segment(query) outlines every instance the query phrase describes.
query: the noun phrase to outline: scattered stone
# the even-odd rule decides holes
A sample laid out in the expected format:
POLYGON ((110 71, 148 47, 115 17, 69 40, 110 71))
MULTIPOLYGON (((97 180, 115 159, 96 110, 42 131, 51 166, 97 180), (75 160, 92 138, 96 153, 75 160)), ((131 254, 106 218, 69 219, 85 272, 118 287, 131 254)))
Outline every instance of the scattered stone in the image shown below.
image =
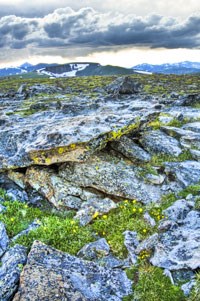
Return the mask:
POLYGON ((28 257, 28 261, 21 276, 19 289, 13 301, 22 301, 28 299, 32 301, 41 300, 50 300, 54 301, 67 300, 77 300, 94 301, 99 300, 104 301, 120 301, 125 296, 132 292, 131 286, 131 282, 127 277, 125 272, 119 269, 110 269, 102 267, 95 263, 82 260, 78 258, 56 250, 39 242, 35 242, 33 245, 28 257))
POLYGON ((145 179, 150 183, 155 185, 159 185, 163 184, 163 181, 164 183, 166 177, 162 175, 158 175, 150 174, 149 173, 145 175, 145 179))
POLYGON ((0 300, 3 301, 7 301, 11 300, 15 293, 18 287, 21 270, 22 270, 23 266, 26 262, 27 257, 26 252, 27 251, 25 247, 19 245, 15 245, 15 246, 7 251, 1 259, 0 274, 0 300))
POLYGON ((111 210, 117 208, 117 206, 115 202, 108 198, 100 199, 102 198, 95 197, 97 198, 93 198, 85 202, 83 202, 81 207, 74 218, 78 219, 81 225, 85 225, 92 221, 95 218, 100 215, 108 213, 111 210))
POLYGON ((145 240, 140 243, 137 247, 135 251, 135 254, 139 255, 142 251, 146 250, 149 251, 153 251, 155 248, 158 242, 158 233, 156 233, 152 235, 145 240))
POLYGON ((111 254, 109 255, 104 257, 97 260, 96 261, 99 265, 109 269, 119 268, 123 268, 123 269, 131 267, 130 266, 130 264, 128 260, 121 260, 115 257, 111 254))
POLYGON ((16 240, 20 237, 24 235, 28 235, 29 232, 38 228, 41 226, 41 223, 36 220, 30 224, 27 229, 24 230, 19 233, 11 239, 12 242, 16 240))
POLYGON ((132 264, 136 264, 137 260, 137 255, 136 257, 135 251, 139 244, 139 242, 137 236, 137 232, 127 231, 126 231, 123 233, 125 237, 124 244, 126 247, 128 251, 132 264))
POLYGON ((18 189, 14 189, 10 188, 12 189, 7 190, 7 196, 14 201, 27 202, 28 200, 28 196, 26 192, 27 191, 22 191, 18 189))
POLYGON ((190 211, 182 222, 178 227, 170 229, 163 233, 159 233, 158 242, 154 246, 155 251, 153 255, 150 260, 153 265, 168 269, 169 270, 180 270, 184 269, 195 270, 200 267, 200 255, 199 251, 200 245, 200 212, 196 211, 190 211))
POLYGON ((156 225, 156 220, 155 222, 154 218, 152 218, 148 212, 145 212, 144 216, 143 216, 146 221, 153 227, 157 226, 156 225))
POLYGON ((159 153, 160 154, 164 154, 173 156, 178 157, 182 152, 179 142, 174 138, 167 135, 161 131, 160 130, 156 130, 154 131, 150 131, 144 134, 140 140, 140 142, 144 148, 146 150, 151 153, 155 154, 159 153))
POLYGON ((192 123, 188 123, 184 125, 183 126, 182 128, 186 130, 192 131, 200 134, 200 122, 194 122, 192 123))
POLYGON ((195 285, 196 281, 195 283, 195 280, 192 280, 182 285, 181 288, 184 293, 184 294, 187 298, 190 294, 195 285))
POLYGON ((0 224, 0 259, 3 254, 4 254, 8 247, 9 243, 9 239, 7 234, 6 231, 4 224, 1 221, 0 224))
POLYGON ((102 238, 94 242, 90 243, 86 245, 78 252, 77 256, 82 258, 86 260, 95 260, 99 258, 104 257, 108 255, 110 251, 110 248, 105 238, 102 238))
MULTIPOLYGON (((6 207, 0 204, 0 214, 6 211, 6 207)), ((1 199, 0 201, 1 203, 1 199)))
POLYGON ((183 187, 187 187, 187 186, 196 184, 199 182, 200 176, 200 162, 195 161, 191 161, 187 160, 189 161, 179 162, 175 162, 165 163, 166 169, 165 167, 165 172, 168 174, 173 174, 176 178, 177 182, 179 182, 183 187))
POLYGON ((187 95, 186 95, 180 99, 176 101, 174 105, 179 106, 193 106, 200 103, 200 94, 189 94, 187 95))
POLYGON ((192 207, 190 203, 190 202, 187 201, 183 199, 181 200, 177 200, 173 205, 169 207, 165 210, 164 209, 163 214, 171 221, 173 221, 177 223, 182 223, 184 219, 185 219, 187 215, 190 211, 192 207))
POLYGON ((129 159, 134 162, 140 161, 138 162, 146 162, 150 161, 151 157, 148 153, 144 150, 132 140, 129 138, 125 136, 124 136, 119 140, 111 143, 111 147, 122 154, 129 159))

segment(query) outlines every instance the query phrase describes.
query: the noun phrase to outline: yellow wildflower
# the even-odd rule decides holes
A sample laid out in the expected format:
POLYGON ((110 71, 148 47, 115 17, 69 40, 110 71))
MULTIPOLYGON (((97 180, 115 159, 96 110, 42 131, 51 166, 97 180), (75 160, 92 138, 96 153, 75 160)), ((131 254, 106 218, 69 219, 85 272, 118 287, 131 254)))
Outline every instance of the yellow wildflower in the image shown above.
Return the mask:
POLYGON ((97 212, 95 212, 92 217, 94 219, 99 216, 99 213, 97 212))

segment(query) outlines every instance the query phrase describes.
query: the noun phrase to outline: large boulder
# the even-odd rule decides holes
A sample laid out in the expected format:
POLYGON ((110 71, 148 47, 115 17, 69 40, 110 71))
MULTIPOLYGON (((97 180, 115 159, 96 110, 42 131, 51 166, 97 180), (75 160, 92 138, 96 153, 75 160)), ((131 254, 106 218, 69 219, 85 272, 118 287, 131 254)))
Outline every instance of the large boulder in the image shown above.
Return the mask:
POLYGON ((106 87, 106 91, 109 93, 116 95, 121 94, 133 94, 138 93, 141 91, 142 87, 142 85, 134 79, 128 76, 124 77, 122 77, 118 78, 106 87))
POLYGON ((58 251, 39 242, 35 242, 29 254, 27 264, 24 269, 20 281, 20 287, 13 301, 18 301, 29 300, 33 301, 44 300, 58 301, 62 300, 103 301, 120 301, 125 296, 131 293, 131 282, 127 277, 125 272, 119 269, 110 269, 102 267, 95 263, 83 260, 65 253, 58 251))

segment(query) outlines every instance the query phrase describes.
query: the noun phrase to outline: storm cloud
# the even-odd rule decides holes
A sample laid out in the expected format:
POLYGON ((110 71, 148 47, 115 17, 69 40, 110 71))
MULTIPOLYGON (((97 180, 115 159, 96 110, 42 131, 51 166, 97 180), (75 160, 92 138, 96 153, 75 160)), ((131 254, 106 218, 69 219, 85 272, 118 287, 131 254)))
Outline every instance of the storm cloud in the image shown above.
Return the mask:
POLYGON ((108 47, 117 46, 126 46, 130 45, 139 46, 145 46, 153 48, 157 48, 161 47, 170 49, 177 48, 200 48, 200 14, 193 15, 184 20, 180 20, 176 18, 166 17, 159 15, 152 15, 145 17, 140 17, 132 14, 112 13, 101 13, 91 8, 83 8, 76 11, 68 7, 57 9, 52 13, 48 14, 43 17, 32 18, 18 17, 14 15, 7 16, 0 18, 0 47, 15 49, 30 47, 52 48, 56 47, 77 46, 93 47, 94 48, 102 46, 108 47))

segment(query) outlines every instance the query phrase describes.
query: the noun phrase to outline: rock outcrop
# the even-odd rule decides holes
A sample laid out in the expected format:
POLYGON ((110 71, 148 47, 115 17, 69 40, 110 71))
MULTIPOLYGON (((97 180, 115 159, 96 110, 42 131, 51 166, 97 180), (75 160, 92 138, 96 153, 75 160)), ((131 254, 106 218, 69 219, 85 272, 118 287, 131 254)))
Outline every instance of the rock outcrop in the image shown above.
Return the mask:
MULTIPOLYGON (((82 247, 76 257, 57 250, 37 241, 32 246, 27 260, 27 249, 19 245, 13 246, 17 239, 40 227, 38 220, 32 220, 27 228, 13 237, 8 237, 6 230, 6 220, 0 223, 0 301, 47 300, 119 301, 132 292, 132 284, 123 270, 133 264, 140 264, 139 259, 145 259, 155 266, 162 268, 172 281, 180 274, 182 280, 187 281, 183 288, 187 295, 194 284, 194 274, 200 267, 200 218, 198 192, 200 180, 200 124, 199 95, 187 95, 183 97, 173 91, 168 98, 165 94, 161 97, 151 94, 146 95, 143 85, 129 77, 117 79, 103 88, 93 87, 97 97, 83 94, 68 96, 72 91, 71 87, 41 84, 23 84, 18 90, 0 93, 0 187, 6 189, 6 200, 18 201, 40 207, 43 198, 51 210, 61 216, 73 213, 72 225, 80 223, 80 227, 90 227, 101 217, 100 223, 107 222, 110 211, 115 212, 132 204, 136 204, 129 216, 131 221, 140 216, 142 221, 140 236, 135 230, 123 229, 122 238, 128 255, 127 259, 118 258, 112 249, 112 242, 106 239, 104 231, 97 228, 92 234, 91 242, 82 247), (162 205, 169 193, 177 200, 163 210, 162 205), (189 185, 188 196, 178 195, 183 189, 187 191, 189 185), (156 215, 152 215, 151 208, 161 208, 156 215), (191 193, 194 188, 195 196, 191 193)), ((6 215, 7 208, 3 197, 0 197, 0 216, 6 215)), ((22 210, 22 217, 28 213, 22 210)))
POLYGON ((27 264, 23 271, 20 281, 20 287, 13 301, 33 300, 31 301, 42 300, 50 300, 54 301, 59 300, 75 300, 94 301, 98 300, 105 301, 109 300, 116 301, 122 300, 122 297, 131 293, 131 282, 127 277, 124 271, 117 269, 108 269, 91 262, 82 260, 76 257, 61 252, 47 246, 39 242, 35 242, 29 254, 27 264))

